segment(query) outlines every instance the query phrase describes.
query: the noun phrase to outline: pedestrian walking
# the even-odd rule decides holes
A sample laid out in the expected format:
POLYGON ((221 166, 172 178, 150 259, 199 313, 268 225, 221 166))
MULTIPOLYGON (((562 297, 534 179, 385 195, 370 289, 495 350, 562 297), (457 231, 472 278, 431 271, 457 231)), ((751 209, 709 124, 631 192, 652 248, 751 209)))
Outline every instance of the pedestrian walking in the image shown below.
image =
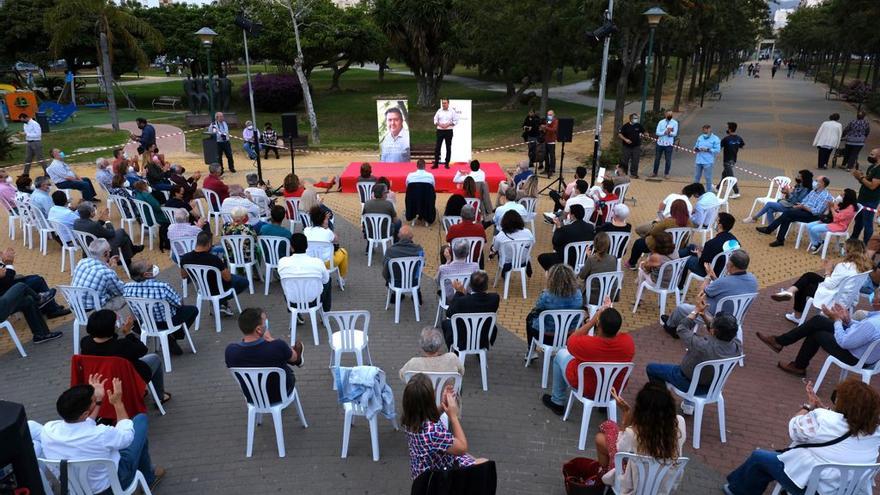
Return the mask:
POLYGON ((840 116, 838 113, 832 113, 826 121, 821 124, 814 138, 813 145, 818 151, 818 169, 827 169, 828 162, 833 152, 840 144, 843 128, 839 122, 840 116))
MULTIPOLYGON (((738 151, 745 146, 744 140, 736 133, 738 126, 736 122, 727 122, 727 135, 721 141, 720 145, 723 151, 723 165, 722 180, 726 177, 735 177, 734 172, 734 168, 737 161, 738 151)), ((733 199, 740 197, 738 185, 734 184, 730 198, 733 199)))
POLYGON ((865 111, 859 111, 855 120, 849 122, 843 129, 843 140, 845 147, 844 165, 849 170, 857 167, 858 156, 870 132, 870 125, 867 119, 865 111))

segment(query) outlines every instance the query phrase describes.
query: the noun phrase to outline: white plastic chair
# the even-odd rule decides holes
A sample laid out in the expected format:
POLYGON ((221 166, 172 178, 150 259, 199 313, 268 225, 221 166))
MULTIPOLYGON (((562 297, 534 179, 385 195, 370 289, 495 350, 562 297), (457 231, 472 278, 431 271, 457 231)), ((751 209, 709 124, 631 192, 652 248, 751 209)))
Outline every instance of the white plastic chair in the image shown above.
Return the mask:
POLYGON ((300 204, 301 198, 297 197, 285 197, 285 203, 287 207, 287 213, 288 219, 291 225, 291 231, 293 231, 292 224, 299 220, 300 204))
POLYGON ((281 284, 287 303, 287 307, 291 314, 290 324, 291 330, 291 343, 296 342, 296 336, 297 314, 302 313, 309 313, 315 346, 319 345, 319 337, 317 325, 317 320, 319 316, 324 327, 329 328, 320 298, 323 291, 323 284, 320 277, 287 277, 281 279, 281 284))
POLYGON ((199 331, 202 312, 202 302, 207 301, 211 304, 215 321, 215 329, 218 334, 222 329, 220 319, 220 300, 231 295, 234 300, 239 313, 241 313, 241 307, 236 293, 234 288, 225 289, 223 285, 221 271, 215 267, 205 265, 189 264, 185 264, 182 268, 186 271, 189 277, 193 282, 197 289, 196 307, 199 309, 199 318, 196 319, 195 330, 199 331), (218 290, 218 294, 213 294, 210 288, 212 279, 218 290))
POLYGON ((364 204, 369 200, 374 198, 373 192, 373 188, 376 183, 373 181, 360 181, 356 183, 361 209, 361 213, 363 210, 364 204))
POLYGON ((417 374, 423 374, 431 380, 435 392, 436 404, 439 407, 442 402, 444 389, 451 379, 453 389, 456 395, 460 395, 462 380, 462 376, 456 372, 441 372, 419 371, 409 371, 404 373, 404 380, 406 384, 417 374))
POLYGON ((338 267, 335 264, 335 253, 333 243, 329 242, 308 240, 307 255, 318 258, 325 262, 331 277, 335 272, 340 289, 344 291, 346 281, 342 277, 338 267))
POLYGON ((248 417, 246 457, 251 457, 253 448, 254 424, 262 424, 262 414, 268 413, 272 415, 275 428, 277 446, 279 457, 285 457, 286 453, 283 434, 282 411, 292 403, 296 402, 299 418, 304 428, 308 427, 296 387, 288 394, 286 385, 287 379, 285 370, 278 368, 255 368, 229 368, 232 374, 241 388, 246 400, 248 417), (268 388, 269 376, 277 376, 278 388, 280 392, 280 401, 272 404, 268 388))
POLYGON ((71 271, 72 272, 77 260, 77 254, 80 250, 79 246, 76 242, 70 228, 66 225, 56 221, 49 221, 54 230, 62 241, 61 273, 65 272, 66 261, 69 256, 71 271), (63 241, 66 237, 70 241, 63 241))
POLYGON ((491 335, 498 331, 495 326, 497 318, 496 313, 462 313, 453 315, 450 320, 452 328, 453 341, 450 351, 457 351, 460 361, 463 365, 467 355, 478 355, 480 359, 481 373, 483 390, 488 391, 487 374, 487 349, 479 346, 484 331, 489 332, 485 339, 487 342, 491 341, 491 335), (465 331, 465 341, 461 343, 458 341, 460 328, 465 331))
POLYGON ((610 253, 617 258, 617 270, 622 271, 622 262, 626 255, 628 250, 628 246, 631 235, 629 232, 615 232, 606 232, 610 240, 610 246, 609 253, 610 253))
MULTIPOLYGON (((71 229, 71 233, 73 234, 74 243, 82 250, 84 256, 91 258, 92 256, 88 248, 88 247, 96 238, 95 236, 87 232, 80 231, 71 229)), ((128 267, 123 259, 121 248, 118 248, 115 255, 118 255, 123 270, 129 278, 131 278, 128 267)))
POLYGON ((442 222, 443 228, 445 233, 448 233, 450 226, 458 224, 462 222, 462 216, 455 216, 449 215, 451 216, 442 216, 442 222))
MULTIPOLYGON (((870 274, 870 270, 859 274, 849 276, 838 285, 837 291, 832 300, 828 305, 829 308, 835 304, 839 304, 851 310, 858 304, 861 288, 870 274)), ((808 297, 797 326, 803 325, 806 320, 811 309, 819 310, 821 308, 816 308, 813 303, 813 297, 808 297)))
POLYGON ((86 327, 89 313, 93 311, 101 309, 100 298, 99 294, 94 289, 64 285, 56 286, 67 300, 69 306, 75 317, 72 327, 73 331, 73 354, 80 354, 80 327, 86 327), (91 306, 91 309, 86 309, 87 304, 91 306))
MULTIPOLYGON (((38 207, 31 205, 26 205, 22 207, 31 220, 31 227, 36 228, 40 238, 40 251, 45 257, 47 254, 48 239, 50 234, 56 232, 43 213, 38 207)), ((32 242, 33 240, 30 228, 29 227, 27 234, 29 242, 29 249, 32 249, 32 242)))
MULTIPOLYGON (((823 495, 820 491, 820 484, 823 478, 827 478, 826 471, 836 471, 835 476, 838 480, 837 489, 833 492, 824 495, 853 495, 871 494, 873 481, 880 468, 880 463, 868 464, 838 464, 826 463, 813 466, 804 491, 804 495, 823 495)), ((771 495, 780 495, 781 488, 777 483, 771 495)))
POLYGON ((218 235, 220 231, 221 213, 220 211, 222 203, 218 194, 212 190, 207 188, 202 188, 208 208, 209 220, 213 220, 214 228, 214 234, 218 235))
MULTIPOLYGON (((791 179, 784 176, 778 176, 771 179, 768 189, 767 195, 755 199, 749 213, 749 217, 751 217, 756 209, 758 209, 768 203, 778 201, 783 198, 782 187, 790 185, 791 179)), ((762 224, 766 225, 766 216, 761 217, 762 224)))
POLYGON ((4 198, 0 197, 0 205, 7 211, 8 217, 8 235, 11 240, 15 240, 16 226, 16 222, 17 220, 23 229, 23 222, 20 213, 19 207, 9 202, 4 198))
POLYGON ((612 298, 621 290, 624 274, 621 270, 613 272, 596 273, 589 275, 585 281, 585 291, 584 304, 588 309, 590 318, 597 312, 606 296, 612 298), (594 283, 598 285, 598 289, 595 299, 592 295, 594 283), (591 304, 592 299, 596 301, 596 304, 591 304))
POLYGON ((477 219, 481 219, 481 200, 478 198, 465 198, 466 204, 467 206, 471 206, 474 209, 477 219))
POLYGON ((260 195, 255 195, 250 197, 252 202, 259 207, 261 219, 265 220, 269 217, 270 209, 270 203, 268 197, 260 195))
POLYGON ((503 244, 500 251, 496 274, 493 286, 497 286, 498 281, 501 275, 502 269, 506 264, 510 264, 511 268, 504 275, 504 287, 503 298, 507 300, 508 296, 510 279, 512 272, 520 272, 523 298, 527 299, 527 265, 530 260, 531 250, 535 241, 508 241, 503 244))
POLYGON ((365 232, 368 245, 368 266, 371 266, 373 254, 373 250, 376 245, 380 245, 382 249, 383 255, 386 253, 387 247, 393 244, 393 238, 391 233, 392 219, 390 215, 384 214, 366 214, 362 216, 361 222, 365 232))
POLYGON ((691 235, 692 229, 688 227, 676 227, 674 228, 670 228, 665 231, 672 236, 674 247, 674 253, 678 253, 681 248, 684 247, 685 240, 691 235))
POLYGON ((117 195, 108 195, 108 201, 112 201, 116 206, 120 213, 120 226, 123 230, 127 229, 132 238, 134 238, 134 225, 138 220, 138 215, 136 212, 136 206, 132 203, 130 198, 117 195))
POLYGON ((747 294, 733 295, 724 297, 718 300, 715 307, 715 313, 723 311, 732 314, 735 318, 738 324, 738 331, 737 338, 742 344, 743 340, 742 327, 746 315, 750 307, 759 294, 757 293, 745 293, 747 294))
POLYGON ((719 206, 724 208, 725 212, 729 213, 729 199, 737 182, 737 177, 729 176, 722 179, 719 184, 716 194, 719 200, 719 206))
POLYGON ((706 210, 703 218, 705 227, 703 225, 695 226, 693 229, 694 236, 699 235, 701 236, 701 245, 705 244, 709 238, 714 237, 718 219, 718 215, 720 207, 714 207, 706 210))
POLYGON ((9 334, 11 339, 21 356, 22 357, 27 357, 27 354, 24 349, 17 335, 13 326, 7 321, 2 321, 4 322, 0 322, 0 328, 5 328, 9 334))
MULTIPOLYGON (((168 224, 172 224, 176 223, 175 214, 176 216, 177 211, 182 211, 186 212, 186 208, 174 208, 162 206, 161 210, 170 223, 168 224)), ((187 214, 188 216, 188 211, 187 214)))
POLYGON ((32 248, 32 228, 34 227, 32 219, 28 213, 28 209, 30 208, 30 204, 29 200, 25 200, 19 201, 17 198, 16 203, 19 214, 19 218, 22 231, 22 241, 24 246, 27 246, 29 241, 32 248))
POLYGON ((579 273, 585 264, 587 258, 593 249, 593 241, 581 241, 577 242, 570 242, 565 245, 563 251, 563 263, 573 267, 575 274, 579 273), (573 258, 573 263, 569 261, 570 259, 570 252, 573 258))
MULTIPOLYGON (((180 268, 180 258, 187 253, 194 251, 197 240, 197 236, 189 236, 175 239, 170 241, 170 257, 180 268)), ((188 297, 188 277, 181 277, 181 288, 183 298, 188 297)))
MULTIPOLYGON (((673 462, 661 462, 652 457, 625 452, 618 452, 615 456, 615 468, 624 470, 635 469, 634 477, 635 485, 632 492, 639 495, 656 495, 661 492, 666 493, 662 488, 666 486, 673 486, 683 477, 684 469, 689 459, 685 457, 679 457, 673 462)), ((614 493, 622 493, 621 480, 623 476, 629 476, 625 471, 619 475, 615 475, 614 493)))
POLYGON ((744 355, 736 357, 706 361, 697 365, 694 369, 688 391, 682 391, 670 384, 666 384, 669 390, 683 399, 694 404, 694 426, 692 444, 694 449, 700 449, 700 439, 703 415, 705 406, 713 403, 717 404, 720 435, 720 441, 726 444, 725 402, 722 394, 724 386, 729 378, 736 364, 744 361, 744 355), (697 390, 701 373, 712 373, 712 380, 705 394, 697 394, 697 390))
MULTIPOLYGON (((825 233, 821 256, 821 259, 826 259, 828 247, 833 239, 841 256, 845 255, 844 243, 850 236, 850 230, 853 223, 851 219, 845 230, 841 232, 833 232, 829 231, 825 233)), ((861 214, 864 206, 858 203, 854 218, 861 214)), ((871 221, 873 222, 873 216, 871 221)))
MULTIPOLYGON (((520 204, 526 209, 526 214, 523 218, 524 223, 531 225, 531 231, 535 234, 535 222, 536 216, 537 198, 531 197, 524 197, 516 201, 520 204)), ((524 183, 525 181, 520 182, 524 183)))
POLYGON ((262 251, 264 262, 264 295, 268 297, 269 291, 269 286, 271 281, 273 270, 277 271, 278 264, 281 257, 285 257, 290 255, 290 242, 287 238, 276 236, 261 236, 257 236, 262 251))
POLYGON ((153 209, 147 202, 136 199, 129 200, 137 207, 141 217, 140 230, 140 243, 144 244, 145 232, 149 232, 149 249, 153 250, 154 237, 158 237, 160 225, 159 220, 155 215, 153 209))
POLYGON ((257 265, 256 248, 257 243, 254 238, 248 235, 225 235, 220 237, 220 243, 223 248, 231 272, 236 273, 238 269, 244 269, 249 285, 249 293, 254 295, 254 270, 259 276, 259 269, 257 265))
POLYGON ((457 243, 460 239, 469 243, 467 262, 479 263, 483 255, 483 248, 486 243, 485 239, 481 237, 459 237, 452 240, 457 243), (478 253, 476 257, 473 254, 478 253))
POLYGON ((332 355, 331 362, 331 367, 339 367, 343 353, 351 353, 355 355, 358 366, 364 366, 364 354, 366 354, 367 362, 372 366, 372 362, 368 346, 369 341, 368 334, 370 319, 370 311, 329 311, 324 314, 329 325, 326 327, 332 355), (333 331, 334 323, 339 331, 333 331))
POLYGON ((565 348, 569 333, 581 326, 584 320, 584 312, 580 310, 546 310, 540 312, 537 318, 539 328, 537 340, 533 337, 530 341, 528 351, 525 358, 525 367, 528 367, 532 360, 537 357, 535 353, 537 348, 541 348, 543 355, 543 360, 541 384, 541 389, 546 389, 547 385, 550 363, 554 354, 560 349, 565 348), (548 318, 552 320, 553 340, 551 344, 545 344, 545 337, 550 330, 545 325, 548 318))
MULTIPOLYGON (((719 278, 727 275, 727 265, 732 251, 727 252, 723 251, 714 256, 710 264, 714 272, 714 268, 721 258, 724 258, 724 266, 721 272, 715 275, 719 278)), ((697 275, 697 274, 689 270, 682 292, 682 297, 686 298, 691 282, 702 282, 706 277, 697 275)))
POLYGON ((583 362, 578 365, 577 373, 578 381, 578 387, 570 391, 569 397, 562 420, 567 422, 574 400, 581 401, 583 409, 578 445, 578 450, 584 450, 591 414, 593 408, 603 407, 607 409, 608 419, 617 422, 617 408, 615 400, 611 397, 611 390, 618 378, 622 373, 622 380, 619 388, 621 392, 625 387, 634 365, 633 363, 603 362, 597 363, 583 362), (583 388, 585 372, 588 368, 596 377, 596 387, 591 397, 585 397, 583 388))
MULTIPOLYGON (((626 199, 626 194, 630 186, 629 182, 623 183, 614 186, 613 190, 613 194, 617 196, 620 204, 624 204, 626 199)), ((609 207, 609 216, 611 213, 609 207)), ((606 221, 610 221, 610 217, 609 219, 606 221)))
MULTIPOLYGON (((127 487, 122 487, 118 475, 117 465, 110 459, 89 459, 87 460, 67 460, 68 480, 68 489, 70 494, 82 495, 93 494, 90 481, 89 471, 100 469, 106 472, 109 483, 112 495, 131 495, 139 489, 145 495, 153 495, 142 472, 136 471, 131 484, 127 487)), ((38 462, 48 467, 55 473, 59 473, 61 461, 43 458, 39 458, 38 462)))
POLYGON ((659 298, 659 306, 660 314, 666 314, 666 309, 667 295, 673 294, 677 305, 681 303, 681 293, 678 288, 678 283, 687 258, 679 258, 664 262, 661 266, 655 281, 646 280, 641 283, 637 290, 635 303, 633 309, 634 314, 637 310, 644 290, 648 290, 657 294, 659 298), (662 283, 667 274, 671 275, 668 282, 665 286, 662 283))
MULTIPOLYGON (((355 416, 361 416, 366 418, 366 409, 351 401, 342 403, 344 413, 343 436, 341 454, 341 458, 347 458, 351 428, 355 416)), ((372 450, 372 458, 374 462, 379 461, 380 457, 380 452, 378 434, 378 422, 379 414, 377 411, 372 419, 367 419, 369 425, 372 450)), ((397 424, 396 417, 390 419, 395 430, 399 429, 397 424)), ((384 385, 385 377, 385 373, 380 370, 381 381, 384 385)), ((334 377, 334 390, 337 386, 334 377)))
POLYGON ((126 301, 139 324, 141 331, 140 339, 146 345, 148 338, 158 338, 161 347, 166 373, 170 373, 172 369, 168 338, 170 334, 182 329, 186 337, 193 354, 197 352, 185 322, 174 326, 171 320, 172 315, 169 302, 159 299, 126 297, 126 301), (158 309, 164 316, 165 329, 159 328, 155 313, 158 309))
POLYGON ((464 286, 465 292, 468 289, 470 280, 470 275, 452 275, 437 279, 438 282, 440 293, 438 297, 438 305, 437 312, 433 326, 439 328, 437 326, 440 321, 445 318, 445 313, 448 308, 446 301, 449 296, 446 291, 446 286, 445 281, 459 281, 464 286))
POLYGON ((416 322, 420 321, 419 304, 419 291, 421 276, 421 271, 424 265, 424 260, 420 257, 402 257, 398 258, 393 258, 388 261, 389 278, 387 288, 385 309, 387 312, 391 299, 392 292, 394 293, 395 303, 395 324, 399 323, 400 309, 403 294, 409 293, 413 301, 416 322))
POLYGON ((816 380, 814 389, 818 391, 824 379, 832 364, 836 365, 841 368, 839 381, 845 380, 847 373, 853 373, 859 375, 864 383, 870 385, 871 378, 875 375, 880 373, 880 360, 868 366, 867 359, 872 355, 874 351, 880 343, 880 340, 874 340, 867 348, 862 356, 855 365, 851 366, 830 355, 827 358, 816 380))

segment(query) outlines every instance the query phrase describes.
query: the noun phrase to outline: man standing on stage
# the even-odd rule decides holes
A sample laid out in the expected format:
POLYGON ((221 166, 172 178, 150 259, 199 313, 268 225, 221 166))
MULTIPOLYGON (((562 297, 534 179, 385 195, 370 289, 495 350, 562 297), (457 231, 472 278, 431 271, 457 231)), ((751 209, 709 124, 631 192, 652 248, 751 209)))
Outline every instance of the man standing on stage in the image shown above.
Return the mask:
POLYGON ((552 176, 555 172, 555 146, 557 138, 558 121, 555 117, 555 112, 552 110, 548 110, 545 123, 541 124, 541 128, 544 132, 545 150, 545 171, 548 177, 552 176))
POLYGON ((404 121, 401 109, 397 107, 392 107, 387 109, 385 113, 387 132, 380 144, 380 162, 408 162, 410 158, 410 142, 408 133, 403 124, 404 121))
POLYGON ((528 144, 528 149, 529 165, 530 167, 537 162, 536 152, 538 143, 540 136, 540 131, 541 119, 537 115, 534 109, 530 109, 527 116, 524 120, 522 125, 523 131, 522 137, 528 144))
POLYGON ((441 107, 434 115, 433 122, 436 127, 436 137, 434 159, 432 169, 437 169, 440 155, 441 145, 445 140, 446 151, 444 165, 446 169, 449 169, 449 165, 451 154, 451 144, 453 136, 453 128, 458 122, 458 117, 457 112, 449 109, 449 100, 444 98, 441 102, 441 107))

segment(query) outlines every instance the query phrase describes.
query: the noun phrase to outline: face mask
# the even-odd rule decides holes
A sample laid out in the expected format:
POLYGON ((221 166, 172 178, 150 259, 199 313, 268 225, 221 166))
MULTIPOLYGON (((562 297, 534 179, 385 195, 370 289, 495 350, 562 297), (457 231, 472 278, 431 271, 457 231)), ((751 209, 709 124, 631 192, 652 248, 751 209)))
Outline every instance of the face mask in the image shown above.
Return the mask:
POLYGON ((128 172, 130 173, 134 173, 134 168, 130 166, 128 168, 128 172))
POLYGON ((547 123, 552 122, 553 118, 553 116, 548 115, 547 118, 547 123))
POLYGON ((13 178, 10 176, 9 175, 6 179, 6 182, 10 184, 14 183, 13 182, 13 178))
POLYGON ((268 332, 269 330, 269 322, 268 318, 264 320, 264 332, 268 332))
POLYGON ((632 120, 631 118, 631 123, 635 124, 639 123, 639 119, 637 118, 633 118, 632 120))
POLYGON ((151 186, 150 188, 149 185, 146 190, 146 192, 151 193, 152 193, 153 190, 151 186))
POLYGON ((159 276, 160 271, 159 266, 153 265, 152 270, 152 274, 154 278, 159 276))
POLYGON ((60 153, 59 151, 59 156, 61 159, 65 158, 66 155, 65 154, 62 150, 60 153))
POLYGON ((812 183, 812 188, 815 189, 816 189, 818 185, 818 181, 814 180, 812 183))
POLYGON ((872 156, 868 156, 867 159, 868 162, 872 164, 876 164, 878 163, 878 159, 877 158, 872 156))

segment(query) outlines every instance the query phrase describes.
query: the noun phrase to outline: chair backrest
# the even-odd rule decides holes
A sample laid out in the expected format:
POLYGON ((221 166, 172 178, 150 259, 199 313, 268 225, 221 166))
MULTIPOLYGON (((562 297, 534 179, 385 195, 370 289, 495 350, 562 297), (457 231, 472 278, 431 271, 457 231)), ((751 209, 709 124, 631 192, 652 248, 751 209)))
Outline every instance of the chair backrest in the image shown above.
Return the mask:
POLYGON ((367 237, 367 239, 375 241, 384 241, 392 238, 391 232, 392 220, 391 216, 386 214, 363 214, 361 221, 367 237))
POLYGON ((66 247, 71 247, 79 249, 79 246, 74 239, 73 233, 71 228, 64 224, 58 221, 50 220, 49 223, 53 229, 58 235, 65 244, 66 247))
POLYGON ((308 240, 306 255, 307 254, 312 257, 318 258, 325 262, 330 262, 332 269, 334 258, 334 247, 332 242, 308 240))
POLYGON ((221 271, 215 267, 206 265, 188 264, 184 264, 183 268, 197 287, 198 292, 201 296, 206 298, 219 295, 211 292, 211 281, 214 280, 214 286, 218 288, 222 292, 223 285, 221 271))
MULTIPOLYGON (((453 330, 453 347, 462 351, 476 351, 480 349, 481 336, 484 331, 492 333, 496 331, 495 326, 497 317, 497 313, 461 313, 453 315, 450 319, 453 330), (464 329, 466 334, 464 343, 458 343, 458 329, 464 329)), ((487 340, 492 336, 487 335, 487 340)))
MULTIPOLYGON (((114 462, 110 459, 90 459, 88 460, 67 460, 68 492, 73 495, 89 495, 94 493, 91 488, 89 477, 89 471, 99 470, 106 474, 110 484, 111 491, 114 495, 125 493, 118 477, 117 468, 114 462)), ((60 471, 61 460, 39 458, 38 461, 50 469, 55 474, 57 479, 60 471)))
POLYGON ((297 216, 299 221, 303 226, 303 228, 308 227, 312 227, 313 225, 309 212, 307 211, 298 210, 297 216))
POLYGON ((768 190, 766 198, 772 198, 775 200, 781 199, 783 196, 782 187, 787 186, 791 184, 791 178, 784 176, 778 176, 771 179, 768 190))
POLYGON ((715 275, 720 278, 727 275, 728 271, 728 264, 730 256, 733 251, 722 251, 714 256, 710 264, 714 272, 719 261, 723 260, 723 266, 720 272, 715 275))
POLYGON ((18 206, 14 202, 10 202, 3 197, 0 197, 0 205, 12 216, 18 216, 18 206))
POLYGON ((499 258, 499 266, 510 263, 513 269, 523 268, 530 259, 530 254, 534 241, 522 240, 524 241, 506 241, 502 246, 499 258))
POLYGON ((448 232, 448 231, 451 226, 462 222, 462 216, 457 216, 450 215, 448 216, 442 216, 442 222, 444 231, 448 232))
POLYGON ((440 289, 439 302, 446 308, 446 302, 451 294, 447 294, 446 287, 446 282, 459 281, 463 286, 466 293, 468 291, 471 274, 463 274, 461 275, 447 275, 438 279, 439 289, 440 289))
POLYGON ((462 376, 456 372, 442 372, 420 371, 408 371, 404 373, 404 381, 407 383, 417 374, 421 373, 428 377, 431 381, 435 391, 436 404, 439 407, 442 402, 443 394, 445 387, 451 379, 453 390, 459 396, 462 383, 462 376))
POLYGON ((172 257, 176 262, 179 262, 180 257, 195 250, 197 240, 197 236, 191 236, 187 237, 181 237, 170 241, 172 257))
MULTIPOLYGON (((329 311, 325 313, 328 320, 328 333, 340 333, 340 346, 337 350, 346 351, 353 351, 359 349, 367 340, 370 318, 370 311, 329 311), (359 341, 356 338, 356 331, 363 331, 363 339, 359 341), (334 332, 334 324, 338 331, 334 332)), ((330 340, 332 343, 332 336, 330 340)))
POLYGON ((282 288, 288 305, 294 306, 298 309, 305 310, 310 307, 313 307, 323 291, 323 283, 320 277, 286 277, 281 279, 282 288))
POLYGON ((737 183, 737 178, 732 176, 728 176, 723 178, 720 182, 718 186, 717 194, 718 198, 722 203, 728 201, 729 197, 732 192, 734 187, 737 183))
POLYGON ((46 230, 50 231, 54 230, 48 221, 46 216, 40 208, 30 205, 24 206, 24 208, 30 216, 33 223, 39 230, 46 230))
POLYGON ((585 281, 585 294, 584 303, 589 304, 595 300, 597 305, 601 305, 606 296, 613 298, 615 293, 621 288, 624 274, 621 270, 613 272, 595 273, 589 275, 585 281), (593 297, 593 288, 596 287, 597 296, 593 297))
POLYGON ((469 245, 469 248, 467 261, 478 263, 482 257, 482 253, 485 241, 482 237, 461 237, 453 239, 455 243, 460 240, 467 241, 469 245))
POLYGON ((219 213, 222 203, 218 194, 212 190, 207 188, 201 188, 204 194, 208 204, 209 211, 212 213, 219 213))
POLYGON ((748 293, 746 294, 734 295, 723 297, 716 303, 715 310, 716 315, 720 311, 724 311, 733 314, 739 324, 742 325, 746 314, 748 310, 758 295, 758 293, 748 293))
POLYGON ((373 198, 373 187, 376 183, 372 181, 360 181, 356 183, 359 199, 361 206, 369 200, 373 198))
POLYGON ((177 211, 181 210, 185 212, 187 211, 183 208, 174 208, 162 206, 161 210, 168 220, 170 224, 176 223, 175 216, 177 211))
POLYGON ((658 274, 654 284, 655 289, 662 290, 677 290, 677 285, 688 258, 687 257, 669 260, 665 262, 660 266, 658 274), (664 279, 667 282, 664 284, 664 279))
POLYGON ((165 300, 160 299, 146 298, 124 297, 132 313, 138 321, 142 332, 149 336, 157 336, 160 330, 165 330, 172 327, 170 319, 171 312, 169 303, 165 300), (167 327, 162 329, 156 324, 161 321, 166 322, 167 327))
POLYGON ((618 201, 620 203, 624 203, 626 198, 625 197, 629 187, 630 187, 630 183, 629 182, 625 183, 619 184, 613 187, 613 194, 619 198, 618 201))
POLYGON ((260 244, 264 259, 267 265, 277 266, 280 258, 283 257, 289 256, 291 251, 290 242, 287 238, 279 236, 262 236, 263 235, 257 237, 260 244))
POLYGON ((870 275, 869 271, 846 277, 840 284, 837 292, 833 298, 833 303, 838 303, 848 308, 853 308, 858 302, 860 289, 870 275))
POLYGON ((424 261, 421 257, 405 257, 391 258, 388 263, 389 279, 389 287, 401 289, 410 289, 418 287, 420 280, 420 276, 424 261))
POLYGON ((481 204, 481 200, 478 198, 466 198, 465 197, 466 205, 469 206, 473 207, 475 212, 479 215, 481 204))
POLYGON ((823 492, 823 495, 858 495, 871 492, 871 484, 880 467, 880 463, 864 464, 839 464, 825 463, 814 466, 809 476, 804 495, 820 495, 820 483, 823 478, 827 479, 829 470, 837 471, 838 481, 837 489, 833 492, 823 492))
POLYGON ((704 212, 703 217, 701 220, 701 225, 696 225, 695 229, 714 229, 718 217, 720 206, 714 206, 716 207, 707 208, 704 212))
POLYGON ((132 198, 130 200, 137 208, 140 214, 141 220, 144 225, 150 226, 155 226, 159 224, 159 219, 155 217, 154 211, 151 206, 147 202, 132 198))
POLYGON ((224 250, 226 256, 230 264, 237 265, 244 265, 255 261, 256 241, 249 235, 223 235, 221 238, 221 244, 224 250))
POLYGON ((90 310, 100 308, 100 297, 97 291, 89 288, 64 285, 57 286, 67 300, 72 312, 73 312, 77 321, 81 324, 85 324, 88 319, 88 313, 90 310))
POLYGON ((281 368, 265 367, 234 367, 229 370, 238 382, 245 396, 247 403, 251 405, 259 412, 269 410, 273 403, 270 398, 270 393, 268 383, 271 376, 275 375, 279 385, 278 389, 281 395, 281 402, 287 402, 286 373, 281 368))
POLYGON ((674 253, 677 253, 683 246, 684 241, 690 234, 692 229, 688 227, 676 227, 674 228, 670 228, 666 230, 672 237, 674 244, 674 253))
POLYGON ((298 220, 299 213, 300 197, 285 197, 285 203, 287 207, 287 213, 288 219, 292 222, 298 220))
POLYGON ((533 216, 536 212, 537 204, 537 198, 533 197, 523 197, 516 201, 520 204, 526 209, 526 211, 529 216, 533 216))
POLYGON ((569 333, 581 326, 584 320, 584 314, 583 310, 544 310, 538 315, 539 337, 539 342, 543 343, 546 332, 554 331, 553 346, 557 348, 563 348, 566 344, 569 333), (547 326, 547 320, 550 320, 550 327, 547 326))
POLYGON ((724 386, 738 363, 744 360, 744 355, 729 358, 705 361, 699 364, 694 368, 690 385, 688 391, 689 395, 695 395, 698 387, 701 374, 705 372, 712 373, 712 380, 705 395, 706 402, 713 402, 717 401, 721 394, 724 386))
POLYGON ((125 220, 137 221, 139 217, 135 206, 131 203, 131 199, 123 196, 115 195, 110 195, 109 197, 117 206, 117 208, 120 212, 120 216, 125 220))
POLYGON ((626 254, 631 234, 628 232, 606 232, 610 240, 610 246, 609 253, 613 255, 615 258, 622 259, 626 254))
POLYGON ((84 255, 88 257, 92 257, 91 253, 89 252, 88 247, 97 237, 90 233, 71 229, 71 232, 76 243, 82 250, 84 255))
POLYGON ((614 400, 611 395, 611 391, 620 376, 622 376, 618 390, 619 393, 625 387, 634 365, 631 361, 626 363, 614 362, 583 362, 578 365, 577 375, 578 377, 578 384, 577 395, 583 397, 584 378, 587 368, 596 376, 596 385, 593 397, 585 397, 600 405, 605 405, 609 404, 614 400))
POLYGON ((593 241, 580 241, 576 242, 571 242, 566 244, 563 251, 563 262, 573 267, 576 274, 582 269, 588 256, 592 250, 593 246, 593 241), (573 258, 571 262, 569 258, 573 258))
POLYGON ((266 218, 269 214, 270 203, 268 197, 261 195, 252 195, 250 198, 252 202, 258 206, 260 210, 260 215, 266 218))
POLYGON ((680 457, 671 462, 667 461, 661 462, 652 457, 625 452, 618 452, 615 456, 615 465, 618 472, 616 476, 614 488, 615 493, 622 493, 619 480, 628 475, 633 481, 633 493, 641 495, 656 495, 660 493, 668 493, 664 488, 673 487, 683 474, 686 465, 689 459, 685 457, 680 457), (628 470, 636 470, 630 474, 628 470))

